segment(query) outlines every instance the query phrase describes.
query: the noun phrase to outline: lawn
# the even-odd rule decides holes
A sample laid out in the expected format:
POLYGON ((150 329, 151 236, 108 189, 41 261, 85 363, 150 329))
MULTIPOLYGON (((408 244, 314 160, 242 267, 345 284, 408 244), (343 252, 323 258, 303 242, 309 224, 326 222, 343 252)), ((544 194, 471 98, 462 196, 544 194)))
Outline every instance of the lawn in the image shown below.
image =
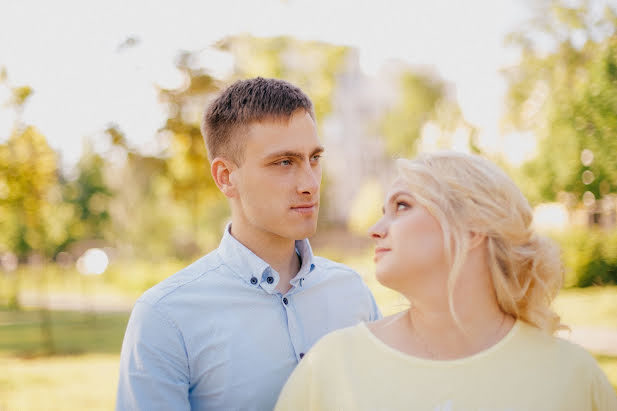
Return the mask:
POLYGON ((9 356, 0 356, 2 371, 0 375, 0 410, 17 410, 21 411, 36 410, 110 410, 114 408, 118 375, 118 354, 87 354, 83 355, 61 356, 32 358, 28 359, 9 356))
MULTIPOLYGON (((50 312, 48 317, 52 325, 51 333, 45 334, 40 326, 46 312, 36 310, 14 311, 0 310, 0 361, 2 368, 0 375, 0 410, 30 410, 113 409, 118 375, 118 364, 122 338, 128 318, 128 313, 112 314, 97 314, 77 312, 50 312), (53 344, 44 344, 50 334, 53 344)), ((617 287, 563 290, 554 305, 566 323, 573 326, 596 326, 617 328, 617 287)), ((366 256, 349 258, 345 262, 360 272, 371 289, 385 315, 405 309, 407 303, 395 293, 379 285, 374 278, 372 262, 366 256)), ((595 356, 599 363, 617 390, 617 357, 607 356, 595 356)), ((63 288, 59 282, 51 281, 50 289, 61 292, 84 292, 82 287, 63 288)), ((106 281, 103 277, 94 289, 98 292, 108 292, 106 281)), ((131 288, 139 289, 137 283, 131 283, 131 288)), ((154 279, 159 274, 150 274, 154 279)))
POLYGON ((117 314, 98 314, 74 312, 49 312, 52 326, 53 355, 48 352, 50 348, 40 327, 42 318, 38 310, 18 311, 0 311, 0 361, 2 368, 0 375, 0 410, 106 410, 113 409, 118 375, 119 352, 129 313, 117 314))

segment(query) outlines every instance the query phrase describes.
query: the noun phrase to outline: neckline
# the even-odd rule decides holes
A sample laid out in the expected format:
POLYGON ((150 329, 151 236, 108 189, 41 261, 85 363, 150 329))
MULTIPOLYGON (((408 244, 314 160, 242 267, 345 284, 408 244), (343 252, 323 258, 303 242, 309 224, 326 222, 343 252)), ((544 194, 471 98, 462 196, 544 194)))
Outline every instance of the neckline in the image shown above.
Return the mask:
POLYGON ((387 344, 380 339, 370 330, 365 322, 360 323, 360 327, 368 336, 371 341, 381 349, 406 361, 427 366, 437 366, 446 367, 459 366, 486 357, 499 350, 511 340, 521 327, 521 320, 516 320, 513 326, 503 338, 491 346, 469 356, 455 359, 443 360, 438 360, 418 357, 410 354, 405 353, 387 344))

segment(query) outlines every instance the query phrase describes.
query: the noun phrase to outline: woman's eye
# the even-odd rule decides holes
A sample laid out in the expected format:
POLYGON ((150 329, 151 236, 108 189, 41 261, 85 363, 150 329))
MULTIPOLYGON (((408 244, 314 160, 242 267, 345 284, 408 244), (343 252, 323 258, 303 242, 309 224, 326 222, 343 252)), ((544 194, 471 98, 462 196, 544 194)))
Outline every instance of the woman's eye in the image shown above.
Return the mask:
POLYGON ((409 204, 400 201, 396 203, 396 211, 401 211, 409 208, 409 204))

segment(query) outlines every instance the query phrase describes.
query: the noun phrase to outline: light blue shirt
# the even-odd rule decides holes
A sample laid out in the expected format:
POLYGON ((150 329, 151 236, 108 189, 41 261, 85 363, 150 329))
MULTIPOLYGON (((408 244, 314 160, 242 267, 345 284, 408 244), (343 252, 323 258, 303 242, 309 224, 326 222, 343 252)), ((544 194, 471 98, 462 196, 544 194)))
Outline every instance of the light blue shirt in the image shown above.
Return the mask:
POLYGON ((272 410, 284 383, 304 354, 323 335, 337 329, 377 319, 381 316, 372 295, 358 274, 346 266, 313 255, 308 240, 296 241, 296 248, 302 262, 299 272, 291 282, 292 288, 284 295, 275 291, 280 276, 265 262, 231 236, 228 225, 218 248, 144 293, 136 303, 127 327, 122 348, 117 403, 117 410, 232 410, 272 410))

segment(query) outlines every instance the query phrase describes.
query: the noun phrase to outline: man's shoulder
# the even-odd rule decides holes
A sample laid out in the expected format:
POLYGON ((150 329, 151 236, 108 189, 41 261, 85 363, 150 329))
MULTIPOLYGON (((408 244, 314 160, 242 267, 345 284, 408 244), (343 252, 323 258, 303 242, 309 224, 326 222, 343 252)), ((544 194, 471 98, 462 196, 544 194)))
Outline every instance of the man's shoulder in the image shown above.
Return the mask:
POLYGON ((314 277, 318 279, 317 282, 326 285, 332 286, 335 284, 339 284, 343 285, 347 288, 353 285, 349 290, 358 288, 367 289, 366 283, 361 275, 356 271, 347 265, 322 257, 315 256, 313 259, 313 263, 315 267, 313 271, 314 277))
POLYGON ((321 271, 326 272, 330 276, 334 275, 337 276, 345 276, 354 277, 360 279, 360 275, 356 271, 350 267, 344 264, 337 262, 331 260, 323 257, 315 256, 313 258, 313 264, 315 265, 315 269, 321 271))
POLYGON ((202 281, 214 275, 220 271, 223 264, 216 250, 213 251, 203 256, 189 265, 168 277, 143 293, 138 301, 147 303, 151 305, 156 305, 170 296, 180 296, 186 292, 194 292, 193 288, 186 286, 197 284, 207 287, 207 281, 202 281))

